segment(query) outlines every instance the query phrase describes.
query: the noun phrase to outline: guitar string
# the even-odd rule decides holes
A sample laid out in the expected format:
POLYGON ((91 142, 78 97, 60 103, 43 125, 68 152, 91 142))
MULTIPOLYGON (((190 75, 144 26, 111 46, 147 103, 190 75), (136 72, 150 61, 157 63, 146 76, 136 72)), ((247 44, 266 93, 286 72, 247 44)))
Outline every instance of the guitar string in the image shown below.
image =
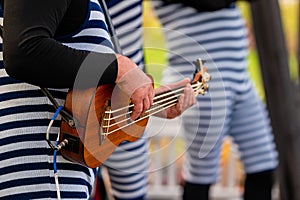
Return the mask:
MULTIPOLYGON (((168 98, 157 101, 154 102, 152 106, 152 107, 157 105, 161 105, 165 101, 167 101, 174 98, 178 97, 180 94, 178 96, 178 93, 179 92, 181 91, 177 91, 177 92, 173 92, 176 93, 177 93, 177 94, 177 95, 174 95, 171 92, 167 94, 168 95, 163 94, 159 96, 155 99, 159 99, 165 96, 169 96, 168 98), (173 95, 172 96, 171 96, 169 95, 173 95)), ((116 119, 125 115, 131 114, 132 112, 130 109, 128 112, 120 114, 121 115, 117 115, 110 119, 116 119)), ((194 93, 195 93, 202 87, 197 87, 199 86, 203 86, 200 84, 199 83, 195 89, 194 87, 194 93)), ((109 111, 105 111, 105 114, 111 114, 116 113, 116 110, 112 111, 111 110, 109 111)), ((126 107, 122 107, 124 108, 116 109, 119 111, 130 108, 132 106, 128 106, 126 107)), ((103 120, 108 120, 104 118, 103 120)))
MULTIPOLYGON (((158 111, 161 111, 166 108, 169 104, 176 104, 177 100, 177 99, 174 100, 170 101, 164 104, 160 104, 160 105, 155 107, 151 107, 150 109, 145 112, 145 114, 148 113, 148 115, 143 115, 143 117, 146 116, 146 117, 153 113, 156 110, 160 108, 164 108, 163 109, 158 111)), ((104 128, 109 128, 122 123, 123 122, 129 121, 127 120, 130 118, 126 118, 124 119, 116 122, 116 123, 105 126, 102 127, 104 128)), ((104 119, 104 121, 116 120, 115 119, 117 118, 112 118, 108 119, 104 119)), ((127 115, 127 112, 126 114, 122 115, 120 115, 119 119, 122 116, 127 115)), ((128 113, 129 115, 130 113, 130 112, 128 113)))
MULTIPOLYGON (((166 93, 160 94, 158 95, 160 96, 156 96, 152 99, 155 101, 156 99, 163 98, 163 97, 171 95, 175 93, 179 93, 179 92, 183 91, 184 88, 179 88, 177 89, 166 93)), ((119 112, 125 109, 129 109, 133 107, 135 105, 131 104, 130 105, 117 109, 116 109, 112 111, 105 111, 105 114, 109 113, 113 114, 114 113, 119 112)), ((199 88, 203 88, 203 83, 197 82, 198 83, 194 83, 191 85, 194 90, 194 92, 198 89, 199 91, 199 88)))
MULTIPOLYGON (((164 101, 172 100, 173 99, 179 96, 180 95, 174 95, 172 96, 162 100, 160 100, 154 103, 150 109, 148 111, 152 109, 152 108, 163 104, 161 103, 164 103, 164 101)), ((131 114, 134 111, 129 110, 131 111, 129 111, 125 113, 119 114, 121 115, 117 115, 111 118, 113 120, 114 120, 125 115, 131 114)), ((114 112, 107 111, 109 112, 105 112, 105 114, 111 114, 114 112)), ((172 101, 177 101, 177 99, 176 99, 172 101)), ((104 119, 102 120, 106 120, 108 119, 104 119)))
MULTIPOLYGON (((149 118, 147 117, 151 115, 145 115, 147 116, 144 116, 134 121, 123 126, 113 130, 114 131, 106 132, 108 133, 104 133, 102 134, 106 136, 120 130, 129 126, 136 123, 137 122, 147 118, 149 118)), ((173 103, 164 108, 165 109, 171 107, 177 103, 173 103)), ((163 110, 159 110, 150 114, 152 115, 157 113, 163 110)))
MULTIPOLYGON (((108 114, 109 118, 108 121, 106 123, 108 124, 106 129, 105 129, 107 133, 104 135, 107 135, 109 130, 111 119, 112 114, 110 113, 108 114)), ((101 139, 101 141, 102 141, 102 140, 101 139)))
MULTIPOLYGON (((170 94, 181 92, 183 90, 183 86, 182 88, 179 88, 175 90, 171 91, 167 93, 160 94, 160 96, 156 96, 152 99, 155 100, 158 98, 161 98, 165 96, 172 95, 170 94)), ((125 107, 120 108, 113 111, 105 111, 108 112, 112 112, 112 114, 116 112, 118 112, 122 110, 131 108, 135 105, 132 104, 130 105, 129 105, 125 107)), ((193 87, 197 88, 201 88, 202 87, 203 89, 203 83, 196 82, 198 83, 193 83, 192 85, 192 89, 193 87)))
MULTIPOLYGON (((162 100, 155 102, 151 108, 144 113, 150 112, 154 109, 159 109, 157 108, 163 107, 169 103, 175 102, 178 100, 173 98, 175 98, 181 95, 182 94, 178 93, 177 94, 162 100), (168 101, 171 99, 173 99, 172 101, 168 101), (167 104, 163 104, 166 102, 167 102, 167 104)), ((104 118, 103 120, 105 121, 106 120, 115 120, 119 118, 125 116, 123 115, 128 115, 132 113, 132 111, 128 111, 127 113, 123 113, 120 115, 118 115, 112 118, 108 119, 104 118)), ((197 94, 197 90, 194 89, 195 96, 197 94)), ((106 112, 106 114, 110 114, 114 112, 106 112)), ((120 121, 122 122, 127 120, 129 119, 124 119, 126 120, 120 121)), ((166 95, 162 95, 160 96, 164 96, 166 95)), ((115 125, 114 123, 112 126, 115 125)))
MULTIPOLYGON (((147 115, 145 115, 132 122, 118 128, 106 133, 101 133, 106 136, 120 130, 129 126, 137 122, 149 117, 150 116, 159 112, 161 112, 161 111, 173 106, 176 105, 177 102, 169 102, 164 105, 163 109, 162 109, 155 111, 152 112, 147 115)), ((198 93, 197 90, 194 90, 195 95, 199 94, 198 93)), ((107 127, 104 127, 108 129, 107 130, 111 127, 113 126, 111 125, 107 127)), ((130 118, 125 119, 127 120, 122 120, 122 122, 129 120, 130 118)), ((120 122, 116 123, 114 125, 120 124, 120 122)), ((158 108, 162 106, 160 106, 155 107, 158 108)), ((178 97, 180 95, 179 93, 178 97)), ((146 112, 148 112, 147 110, 146 112)))

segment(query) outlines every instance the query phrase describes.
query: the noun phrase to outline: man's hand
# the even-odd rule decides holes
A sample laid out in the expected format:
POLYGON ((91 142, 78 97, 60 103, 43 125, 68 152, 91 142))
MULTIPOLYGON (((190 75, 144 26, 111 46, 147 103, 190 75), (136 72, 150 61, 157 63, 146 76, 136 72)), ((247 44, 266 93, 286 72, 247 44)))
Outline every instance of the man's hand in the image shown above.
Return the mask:
POLYGON ((118 62, 118 74, 116 82, 118 87, 127 95, 131 98, 131 101, 134 105, 130 118, 134 120, 151 107, 153 103, 154 93, 153 84, 151 79, 140 69, 139 69, 137 65, 128 58, 124 56, 119 55, 117 56, 118 62))
POLYGON ((178 116, 187 109, 196 103, 196 100, 194 92, 190 84, 190 79, 187 78, 182 81, 173 84, 162 86, 154 91, 153 86, 152 80, 133 62, 125 56, 117 55, 118 63, 118 75, 116 81, 117 86, 129 97, 131 98, 131 102, 135 105, 134 106, 130 117, 133 121, 150 108, 153 104, 153 99, 156 94, 166 91, 181 87, 184 87, 183 92, 178 98, 178 102, 173 106, 162 111, 156 114, 156 116, 167 118, 174 118, 178 116))
POLYGON ((164 86, 162 86, 155 90, 155 93, 162 93, 162 92, 170 90, 184 86, 183 93, 178 97, 178 101, 175 105, 160 112, 155 115, 159 117, 172 119, 180 115, 186 110, 192 106, 196 103, 196 100, 194 91, 191 86, 190 81, 191 80, 187 78, 182 81, 172 84, 164 86))

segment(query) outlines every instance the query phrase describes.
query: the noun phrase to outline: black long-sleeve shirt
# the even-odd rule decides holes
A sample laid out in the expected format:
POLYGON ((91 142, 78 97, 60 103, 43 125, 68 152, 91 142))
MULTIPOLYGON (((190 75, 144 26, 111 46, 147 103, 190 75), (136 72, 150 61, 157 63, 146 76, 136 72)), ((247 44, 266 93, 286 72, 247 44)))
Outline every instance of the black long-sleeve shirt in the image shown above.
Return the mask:
POLYGON ((91 73, 99 68, 100 63, 103 67, 109 66, 101 78, 99 84, 108 83, 113 83, 117 75, 117 63, 115 54, 92 53, 87 51, 72 49, 60 43, 53 38, 68 34, 80 27, 86 18, 89 0, 18 0, 6 0, 4 4, 4 38, 3 43, 4 63, 7 73, 12 77, 26 82, 32 84, 44 87, 67 88, 72 87, 77 73, 85 58, 91 53, 94 58, 99 60, 94 66, 90 66, 91 73))

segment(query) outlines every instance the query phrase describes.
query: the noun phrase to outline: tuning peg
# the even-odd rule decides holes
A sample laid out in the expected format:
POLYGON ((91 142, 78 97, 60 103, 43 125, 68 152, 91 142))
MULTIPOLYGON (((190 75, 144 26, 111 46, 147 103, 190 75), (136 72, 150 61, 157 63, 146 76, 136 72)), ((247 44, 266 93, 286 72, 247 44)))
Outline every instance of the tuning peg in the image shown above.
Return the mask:
POLYGON ((208 72, 204 72, 203 77, 204 82, 208 82, 211 78, 211 76, 208 72))
POLYGON ((199 72, 203 72, 203 65, 206 61, 207 60, 203 60, 200 58, 195 61, 193 61, 193 63, 195 67, 195 73, 199 72))

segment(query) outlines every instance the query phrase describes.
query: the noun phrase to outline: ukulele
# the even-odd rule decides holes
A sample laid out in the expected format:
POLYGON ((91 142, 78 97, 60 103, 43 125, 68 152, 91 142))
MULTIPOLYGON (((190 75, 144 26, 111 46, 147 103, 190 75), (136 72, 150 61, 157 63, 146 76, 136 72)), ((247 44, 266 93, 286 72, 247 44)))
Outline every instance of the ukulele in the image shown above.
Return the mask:
MULTIPOLYGON (((114 84, 107 84, 97 87, 84 90, 70 90, 67 95, 64 109, 72 115, 75 123, 71 125, 67 121, 62 120, 60 135, 60 140, 63 144, 61 149, 61 153, 65 158, 69 160, 91 168, 97 167, 103 164, 121 142, 126 141, 133 142, 142 136, 148 122, 149 117, 168 108, 173 106, 177 103, 179 95, 183 92, 184 87, 177 88, 163 93, 155 94, 152 107, 137 119, 133 121, 130 120, 130 116, 133 106, 127 96, 116 88, 114 84), (113 101, 115 99, 118 101, 113 101)), ((207 82, 210 80, 210 76, 202 66, 202 61, 197 59, 198 70, 195 71, 194 78, 191 85, 196 95, 200 94, 204 95, 208 88, 207 82)))

